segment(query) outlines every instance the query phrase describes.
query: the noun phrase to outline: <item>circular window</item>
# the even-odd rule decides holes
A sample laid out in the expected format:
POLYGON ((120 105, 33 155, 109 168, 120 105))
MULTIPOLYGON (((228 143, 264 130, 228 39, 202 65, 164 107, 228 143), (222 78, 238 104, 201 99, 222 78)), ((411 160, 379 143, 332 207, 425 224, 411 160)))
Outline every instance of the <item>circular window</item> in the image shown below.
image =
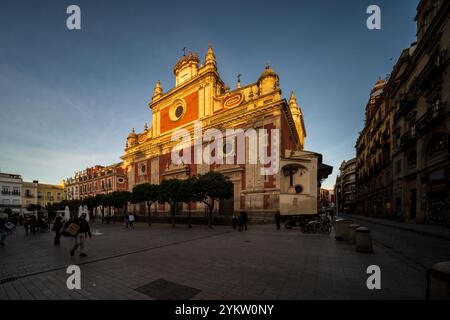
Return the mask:
POLYGON ((177 107, 175 111, 175 114, 176 118, 180 118, 183 114, 184 109, 183 106, 182 107, 181 105, 177 107))
POLYGON ((233 150, 233 144, 229 142, 226 142, 223 146, 223 153, 227 155, 231 153, 233 150))
POLYGON ((123 178, 119 178, 118 181, 118 183, 124 183, 124 179, 123 178))
POLYGON ((303 187, 301 185, 297 185, 296 187, 295 185, 295 190, 297 194, 301 194, 303 191, 303 187))
POLYGON ((169 116, 170 120, 174 121, 178 121, 179 120, 185 115, 186 111, 186 104, 184 100, 182 99, 177 99, 177 100, 173 102, 172 106, 170 108, 169 112, 169 116))

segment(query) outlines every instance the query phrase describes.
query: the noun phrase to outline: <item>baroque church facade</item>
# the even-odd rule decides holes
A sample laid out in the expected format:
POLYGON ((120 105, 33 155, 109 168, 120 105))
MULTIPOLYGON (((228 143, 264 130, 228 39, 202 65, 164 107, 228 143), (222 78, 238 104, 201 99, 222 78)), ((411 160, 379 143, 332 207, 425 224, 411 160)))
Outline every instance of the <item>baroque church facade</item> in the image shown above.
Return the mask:
MULTIPOLYGON (((132 130, 127 139, 125 152, 121 158, 127 174, 128 185, 130 192, 135 185, 145 183, 158 184, 164 179, 183 179, 198 174, 203 174, 211 170, 221 172, 234 183, 234 195, 231 199, 219 202, 216 207, 219 215, 229 216, 244 209, 253 220, 269 220, 277 210, 283 215, 314 214, 318 212, 319 189, 321 181, 331 174, 332 168, 322 163, 322 156, 317 153, 304 150, 306 131, 301 109, 293 92, 288 101, 282 97, 278 76, 268 65, 256 82, 242 86, 239 79, 235 90, 231 90, 225 85, 218 72, 216 58, 213 49, 209 47, 203 62, 196 54, 190 53, 182 57, 174 66, 175 86, 165 93, 158 80, 149 107, 152 111, 151 126, 138 133, 132 130), (180 154, 189 157, 188 161, 173 162, 173 151, 180 143, 177 135, 179 131, 191 134, 192 145, 188 145, 180 154), (271 162, 253 162, 249 159, 256 153, 261 154, 261 144, 253 148, 252 137, 248 132, 261 132, 261 129, 268 134, 256 137, 265 140, 262 144, 271 162), (210 130, 215 130, 223 133, 223 144, 213 144, 200 137, 200 142, 193 143, 196 137, 210 130), (198 153, 200 144, 200 160, 210 157, 220 156, 233 161, 217 161, 212 163, 194 159, 198 153), (244 161, 236 161, 239 156, 238 148, 240 141, 245 147, 244 161), (270 166, 276 170, 265 174, 261 169, 270 166), (226 135, 230 129, 238 133, 231 137, 226 135)), ((192 214, 204 214, 205 208, 201 203, 191 205, 192 214)), ((168 206, 159 203, 159 212, 168 210, 168 206)))

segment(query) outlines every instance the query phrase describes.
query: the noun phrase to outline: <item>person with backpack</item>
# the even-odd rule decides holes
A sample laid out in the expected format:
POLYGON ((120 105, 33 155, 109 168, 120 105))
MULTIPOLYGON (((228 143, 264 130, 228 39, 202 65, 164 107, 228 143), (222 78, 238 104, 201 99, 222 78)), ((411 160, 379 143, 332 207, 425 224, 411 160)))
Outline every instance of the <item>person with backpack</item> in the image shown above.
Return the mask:
POLYGON ((85 257, 88 255, 84 252, 85 244, 85 240, 88 235, 91 239, 92 238, 92 234, 91 233, 89 224, 86 219, 86 213, 84 213, 78 218, 74 219, 74 221, 70 223, 78 226, 76 233, 75 231, 74 240, 74 245, 72 249, 70 251, 70 256, 74 256, 75 252, 79 247, 80 249, 80 257, 85 257))

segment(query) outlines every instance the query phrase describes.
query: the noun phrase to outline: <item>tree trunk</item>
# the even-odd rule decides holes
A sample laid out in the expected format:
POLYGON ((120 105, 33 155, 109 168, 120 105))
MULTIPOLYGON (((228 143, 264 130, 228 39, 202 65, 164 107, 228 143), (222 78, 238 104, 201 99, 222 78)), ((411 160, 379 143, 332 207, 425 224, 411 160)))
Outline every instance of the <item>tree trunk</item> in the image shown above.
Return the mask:
POLYGON ((147 202, 148 214, 148 225, 150 228, 151 224, 151 204, 148 200, 147 202))
POLYGON ((188 202, 188 228, 192 228, 191 221, 191 202, 188 202))
POLYGON ((214 200, 212 200, 212 203, 208 206, 209 210, 208 225, 211 230, 212 228, 212 218, 214 207, 214 200))
POLYGON ((170 208, 172 217, 172 227, 175 228, 175 204, 170 204, 170 208))

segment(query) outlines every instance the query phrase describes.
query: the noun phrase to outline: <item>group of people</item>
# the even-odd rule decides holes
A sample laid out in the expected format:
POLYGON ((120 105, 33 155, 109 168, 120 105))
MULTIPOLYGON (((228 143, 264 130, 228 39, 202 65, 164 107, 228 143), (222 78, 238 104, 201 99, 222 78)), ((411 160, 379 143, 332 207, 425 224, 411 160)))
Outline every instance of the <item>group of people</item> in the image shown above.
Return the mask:
POLYGON ((130 214, 125 213, 124 216, 124 224, 126 228, 134 229, 135 216, 132 213, 130 214))
POLYGON ((59 245, 60 243, 61 235, 73 238, 74 243, 69 255, 73 256, 79 247, 80 250, 80 257, 86 257, 87 255, 84 250, 85 248, 85 241, 88 236, 92 239, 92 235, 89 223, 86 218, 87 217, 86 213, 82 213, 81 216, 70 219, 64 223, 63 218, 59 216, 56 218, 52 229, 55 233, 54 244, 59 245))
POLYGON ((246 212, 244 211, 243 210, 237 218, 234 214, 232 220, 233 227, 235 230, 237 226, 238 230, 239 231, 247 231, 248 227, 248 216, 246 212))
POLYGON ((48 230, 49 230, 49 220, 39 213, 37 217, 34 214, 30 215, 25 215, 21 216, 18 223, 24 226, 26 236, 27 236, 31 233, 33 235, 40 232, 44 232, 48 230))
MULTIPOLYGON (((236 217, 234 214, 232 220, 232 224, 234 229, 238 228, 238 231, 247 231, 248 221, 248 216, 246 212, 242 211, 239 216, 240 217, 236 217)), ((277 211, 274 216, 274 218, 277 230, 281 230, 281 215, 279 211, 277 211)))
MULTIPOLYGON (((57 216, 54 220, 52 230, 55 234, 54 243, 57 247, 60 244, 62 235, 73 239, 74 243, 70 251, 70 255, 74 256, 75 252, 80 248, 80 257, 85 257, 88 255, 84 252, 85 246, 85 241, 88 236, 92 238, 89 222, 86 219, 86 213, 84 213, 79 217, 72 218, 65 222, 61 216, 57 216)), ((23 224, 27 237, 29 233, 34 234, 40 231, 45 231, 48 227, 48 222, 43 217, 34 215, 26 215, 20 219, 19 224, 23 224)), ((8 221, 4 218, 0 216, 0 246, 4 248, 7 234, 11 232, 7 225, 8 221)))

